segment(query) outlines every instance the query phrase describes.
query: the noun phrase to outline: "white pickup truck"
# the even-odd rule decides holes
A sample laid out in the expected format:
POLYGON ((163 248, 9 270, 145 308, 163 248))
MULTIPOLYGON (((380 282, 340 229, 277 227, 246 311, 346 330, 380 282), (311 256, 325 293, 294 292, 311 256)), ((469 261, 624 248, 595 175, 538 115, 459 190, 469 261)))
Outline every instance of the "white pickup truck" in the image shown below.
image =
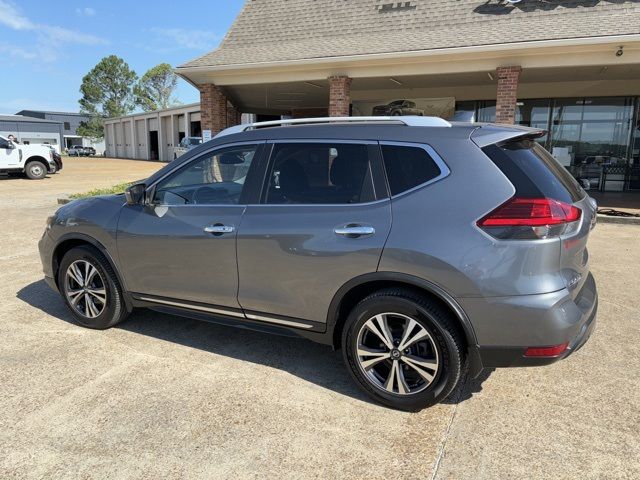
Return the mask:
POLYGON ((30 179, 42 179, 48 174, 46 173, 55 171, 55 163, 50 148, 45 145, 25 145, 13 142, 0 135, 0 174, 15 173, 25 174, 30 179))

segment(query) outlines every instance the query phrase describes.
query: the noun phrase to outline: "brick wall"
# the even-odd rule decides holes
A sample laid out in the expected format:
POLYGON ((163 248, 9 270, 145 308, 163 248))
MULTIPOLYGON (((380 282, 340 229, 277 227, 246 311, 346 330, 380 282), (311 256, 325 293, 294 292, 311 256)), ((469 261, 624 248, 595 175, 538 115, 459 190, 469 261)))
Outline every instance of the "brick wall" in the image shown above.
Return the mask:
POLYGON ((220 88, 213 84, 205 84, 199 86, 200 94, 201 122, 201 126, 202 130, 211 130, 213 135, 226 128, 240 123, 241 114, 228 100, 220 88))
POLYGON ((498 83, 497 88, 496 115, 496 123, 507 124, 514 124, 517 98, 517 92, 520 74, 522 70, 520 66, 510 66, 506 67, 501 67, 496 70, 498 83))
POLYGON ((350 88, 352 80, 351 78, 344 76, 334 76, 328 78, 330 87, 329 96, 329 116, 336 117, 349 116, 350 112, 350 88))

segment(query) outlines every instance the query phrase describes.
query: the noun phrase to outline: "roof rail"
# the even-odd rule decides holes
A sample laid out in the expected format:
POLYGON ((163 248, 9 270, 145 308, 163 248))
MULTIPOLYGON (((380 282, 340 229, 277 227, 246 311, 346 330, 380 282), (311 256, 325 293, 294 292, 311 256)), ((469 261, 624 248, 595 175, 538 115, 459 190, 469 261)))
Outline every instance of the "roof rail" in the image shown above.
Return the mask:
POLYGON ((295 125, 316 124, 353 123, 395 123, 407 126, 434 127, 451 127, 451 123, 438 117, 420 116, 356 116, 354 117, 327 117, 277 120, 253 123, 233 126, 219 132, 214 138, 261 128, 270 127, 295 125))

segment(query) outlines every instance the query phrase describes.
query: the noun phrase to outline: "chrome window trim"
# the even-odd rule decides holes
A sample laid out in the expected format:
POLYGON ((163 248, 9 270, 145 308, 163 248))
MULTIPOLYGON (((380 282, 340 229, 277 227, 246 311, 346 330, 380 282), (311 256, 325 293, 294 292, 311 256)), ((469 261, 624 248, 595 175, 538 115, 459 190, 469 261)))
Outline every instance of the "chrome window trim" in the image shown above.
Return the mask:
POLYGON ((376 140, 363 140, 359 139, 355 140, 345 139, 319 138, 295 138, 291 139, 278 139, 266 140, 266 144, 289 143, 307 143, 311 144, 324 143, 352 144, 367 145, 374 145, 378 143, 376 140))
MULTIPOLYGON (((429 145, 425 143, 412 142, 380 141, 378 141, 380 146, 386 145, 395 146, 400 146, 416 148, 420 148, 426 151, 428 155, 432 158, 440 170, 441 174, 436 177, 409 189, 394 195, 393 196, 389 190, 391 200, 393 200, 425 187, 441 180, 449 176, 451 172, 448 166, 439 154, 429 145)), ((383 160, 384 165, 384 154, 381 152, 383 160)), ((386 166, 385 168, 385 174, 386 172, 386 166)))

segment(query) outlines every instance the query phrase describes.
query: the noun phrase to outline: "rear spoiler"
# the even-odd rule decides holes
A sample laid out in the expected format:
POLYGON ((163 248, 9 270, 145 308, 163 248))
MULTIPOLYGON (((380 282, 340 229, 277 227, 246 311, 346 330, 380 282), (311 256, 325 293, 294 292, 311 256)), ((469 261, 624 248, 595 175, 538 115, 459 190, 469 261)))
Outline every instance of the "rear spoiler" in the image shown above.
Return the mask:
POLYGON ((516 126, 511 126, 491 124, 486 124, 478 127, 471 133, 470 138, 473 142, 481 148, 491 145, 517 139, 527 138, 531 139, 543 136, 547 133, 545 130, 535 128, 516 126))

